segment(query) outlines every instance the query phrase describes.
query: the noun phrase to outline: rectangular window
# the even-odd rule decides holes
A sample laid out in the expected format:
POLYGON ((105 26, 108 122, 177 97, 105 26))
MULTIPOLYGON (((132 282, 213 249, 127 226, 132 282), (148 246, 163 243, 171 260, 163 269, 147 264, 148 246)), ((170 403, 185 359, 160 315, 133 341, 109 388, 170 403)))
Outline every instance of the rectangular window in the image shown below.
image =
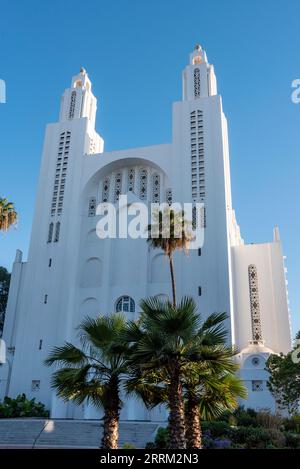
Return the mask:
POLYGON ((42 345, 43 341, 44 340, 40 339, 39 344, 39 350, 43 349, 42 348, 42 345))
POLYGON ((198 256, 201 256, 202 254, 202 252, 201 248, 198 248, 198 256))
POLYGON ((202 288, 200 285, 198 288, 198 296, 201 296, 202 294, 202 288))
POLYGON ((32 380, 31 390, 33 391, 37 391, 40 390, 40 380, 32 380))
POLYGON ((45 293, 44 300, 44 304, 46 304, 48 299, 48 295, 46 294, 45 293))
POLYGON ((49 258, 48 267, 51 267, 52 263, 52 258, 49 258))
POLYGON ((261 380, 253 380, 252 383, 252 391, 255 392, 260 392, 264 390, 263 387, 263 381, 261 380))

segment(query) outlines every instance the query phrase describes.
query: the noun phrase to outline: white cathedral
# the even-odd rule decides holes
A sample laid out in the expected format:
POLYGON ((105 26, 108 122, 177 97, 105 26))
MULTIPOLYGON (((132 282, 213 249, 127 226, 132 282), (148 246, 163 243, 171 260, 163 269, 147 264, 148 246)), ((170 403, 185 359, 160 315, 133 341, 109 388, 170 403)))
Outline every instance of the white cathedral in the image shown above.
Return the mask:
MULTIPOLYGON (((239 350, 240 375, 248 388, 248 400, 242 402, 246 407, 275 409, 275 403, 266 386, 268 377, 264 367, 270 353, 288 352, 291 347, 290 325, 284 262, 278 228, 274 229, 273 242, 245 245, 232 206, 227 125, 213 67, 209 64, 204 50, 198 45, 190 55, 190 60, 182 75, 182 100, 173 104, 172 143, 108 152, 104 152, 104 141, 95 129, 97 101, 92 92, 91 83, 85 70, 73 77, 70 88, 66 89, 62 97, 59 121, 48 125, 46 131, 28 260, 23 263, 21 251, 17 251, 13 270, 3 337, 7 346, 7 361, 0 369, 1 396, 23 393, 45 403, 54 418, 97 418, 99 412, 90 405, 77 406, 59 400, 50 386, 51 370, 42 364, 52 347, 67 341, 76 342, 78 325, 85 316, 122 311, 131 319, 139 317, 139 299, 150 296, 169 297, 171 292, 168 264, 162 252, 149 249, 145 239, 99 239, 96 234, 97 215, 96 208, 100 202, 117 203, 121 194, 128 195, 129 201, 205 204, 205 216, 202 221, 205 234, 204 245, 187 256, 179 252, 174 256, 178 296, 191 295, 195 300, 203 317, 213 312, 228 312, 229 339, 239 350)), ((166 419, 165 409, 157 408, 150 412, 135 400, 127 400, 121 414, 121 419, 162 421, 166 419)))

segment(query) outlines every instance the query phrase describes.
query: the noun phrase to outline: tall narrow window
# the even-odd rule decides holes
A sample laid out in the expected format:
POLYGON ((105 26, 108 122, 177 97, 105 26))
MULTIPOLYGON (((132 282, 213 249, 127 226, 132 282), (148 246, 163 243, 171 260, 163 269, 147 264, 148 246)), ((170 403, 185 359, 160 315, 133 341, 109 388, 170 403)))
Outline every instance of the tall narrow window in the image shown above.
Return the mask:
POLYGON ((258 288, 258 279, 257 270, 256 266, 252 264, 248 268, 249 285, 250 301, 251 318, 252 326, 252 337, 253 341, 257 342, 262 341, 261 319, 260 316, 260 308, 258 288))
POLYGON ((57 222, 56 225, 55 231, 55 235, 54 242, 58 242, 59 241, 60 229, 60 222, 57 222))
POLYGON ((49 258, 48 267, 50 268, 52 265, 52 258, 49 258))
POLYGON ((169 204, 167 205, 172 205, 172 188, 171 190, 170 188, 166 190, 166 202, 169 204))
POLYGON ((116 203, 119 199, 120 195, 122 191, 122 174, 121 172, 117 172, 115 175, 115 179, 114 196, 114 202, 116 203))
POLYGON ((142 169, 140 170, 139 179, 139 196, 141 200, 146 200, 147 198, 147 178, 148 174, 146 169, 142 169))
POLYGON ((96 199, 95 197, 91 197, 89 200, 88 216, 90 217, 94 217, 96 214, 96 199))
POLYGON ((102 202, 108 202, 109 198, 110 182, 110 178, 108 177, 106 177, 103 182, 102 189, 102 202))
POLYGON ((45 293, 44 300, 44 304, 47 304, 48 299, 48 295, 46 294, 45 293))
POLYGON ((155 174, 153 175, 152 176, 152 202, 155 203, 160 203, 160 176, 159 174, 155 174))
POLYGON ((195 98, 199 98, 200 96, 200 72, 199 68, 195 68, 194 71, 194 96, 195 98))
POLYGON ((132 192, 134 191, 135 177, 135 170, 136 169, 132 168, 128 170, 127 177, 127 190, 128 192, 132 192))
POLYGON ((72 91, 71 95, 70 104, 69 115, 69 119, 73 119, 74 117, 75 112, 76 98, 76 91, 72 91))
POLYGON ((42 348, 43 341, 44 340, 40 339, 39 344, 39 350, 43 349, 42 348))
POLYGON ((48 234, 48 238, 47 242, 50 243, 52 242, 53 233, 54 225, 52 221, 49 226, 48 234))

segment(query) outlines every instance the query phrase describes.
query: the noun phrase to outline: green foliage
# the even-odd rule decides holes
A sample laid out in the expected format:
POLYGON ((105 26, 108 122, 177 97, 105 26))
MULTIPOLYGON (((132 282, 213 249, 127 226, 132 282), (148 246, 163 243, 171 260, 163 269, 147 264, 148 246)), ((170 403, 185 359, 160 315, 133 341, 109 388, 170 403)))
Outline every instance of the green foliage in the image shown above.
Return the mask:
POLYGON ((291 431, 291 432, 300 434, 300 416, 299 414, 295 414, 297 415, 293 415, 290 419, 287 419, 283 420, 283 425, 285 430, 287 431, 291 431))
POLYGON ((8 297, 10 281, 11 276, 7 269, 3 267, 0 267, 0 336, 1 338, 4 322, 5 314, 8 297))
POLYGON ((169 448, 170 438, 170 434, 168 428, 159 427, 156 434, 155 441, 155 447, 161 449, 165 449, 169 448))
POLYGON ((202 428, 202 432, 205 433, 209 432, 212 438, 226 437, 230 435, 231 433, 231 428, 229 424, 227 422, 223 421, 211 421, 209 422, 202 422, 201 426, 202 428))
POLYGON ((278 414, 273 414, 268 410, 261 411, 257 412, 256 419, 258 425, 265 428, 274 429, 280 430, 283 424, 283 418, 278 414))
POLYGON ((136 449, 134 445, 130 443, 124 443, 122 449, 136 449))
POLYGON ((284 432, 285 437, 286 441, 286 447, 293 449, 300 449, 300 435, 289 432, 284 432))
POLYGON ((145 449, 168 449, 170 446, 170 433, 168 428, 163 427, 159 427, 156 434, 154 442, 148 442, 145 447, 145 449))
POLYGON ((0 418, 6 418, 29 417, 42 417, 46 418, 49 417, 49 412, 45 408, 44 404, 40 402, 35 402, 35 399, 28 400, 25 394, 21 394, 14 399, 9 397, 5 397, 3 402, 0 405, 0 418))
POLYGON ((299 378, 300 372, 299 350, 295 348, 294 350, 286 355, 270 355, 266 363, 266 369, 270 375, 269 380, 267 384, 270 391, 273 395, 278 405, 282 409, 286 409, 291 415, 298 412, 300 401, 300 382, 299 378))

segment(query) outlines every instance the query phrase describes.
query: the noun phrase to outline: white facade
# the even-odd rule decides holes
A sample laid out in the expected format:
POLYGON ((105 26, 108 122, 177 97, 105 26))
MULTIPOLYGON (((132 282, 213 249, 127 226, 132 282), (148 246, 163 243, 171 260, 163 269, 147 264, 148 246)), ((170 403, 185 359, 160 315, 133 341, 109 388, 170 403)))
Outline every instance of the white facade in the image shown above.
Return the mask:
MULTIPOLYGON (((42 401, 51 409, 53 417, 90 418, 97 415, 95 410, 87 406, 80 408, 58 401, 50 387, 51 370, 42 364, 52 347, 66 341, 76 341, 76 327, 84 316, 123 310, 131 319, 138 316, 140 299, 146 296, 171 294, 168 265, 162 253, 148 249, 145 239, 99 239, 96 235, 96 205, 102 201, 117 203, 120 194, 128 194, 128 201, 161 202, 204 202, 205 211, 202 223, 206 234, 202 250, 193 250, 187 257, 182 253, 176 254, 175 263, 178 296, 193 295, 203 316, 215 311, 227 311, 229 340, 240 349, 241 373, 251 391, 246 405, 252 407, 275 407, 266 387, 266 375, 261 365, 270 352, 287 352, 291 345, 285 274, 278 230, 272 243, 246 246, 241 237, 232 206, 227 126, 213 68, 200 46, 196 46, 183 73, 183 99, 173 105, 173 139, 169 144, 104 153, 104 140, 95 132, 96 100, 91 91, 91 84, 84 69, 72 79, 71 87, 63 94, 59 123, 47 125, 28 262, 23 262, 19 251, 14 264, 4 334, 8 349, 9 363, 0 369, 1 393, 13 396, 23 392, 42 401), (260 357, 259 366, 248 365, 253 357, 260 357)), ((121 412, 124 419, 165 419, 165 412, 158 408, 150 414, 137 402, 129 401, 121 412)))

